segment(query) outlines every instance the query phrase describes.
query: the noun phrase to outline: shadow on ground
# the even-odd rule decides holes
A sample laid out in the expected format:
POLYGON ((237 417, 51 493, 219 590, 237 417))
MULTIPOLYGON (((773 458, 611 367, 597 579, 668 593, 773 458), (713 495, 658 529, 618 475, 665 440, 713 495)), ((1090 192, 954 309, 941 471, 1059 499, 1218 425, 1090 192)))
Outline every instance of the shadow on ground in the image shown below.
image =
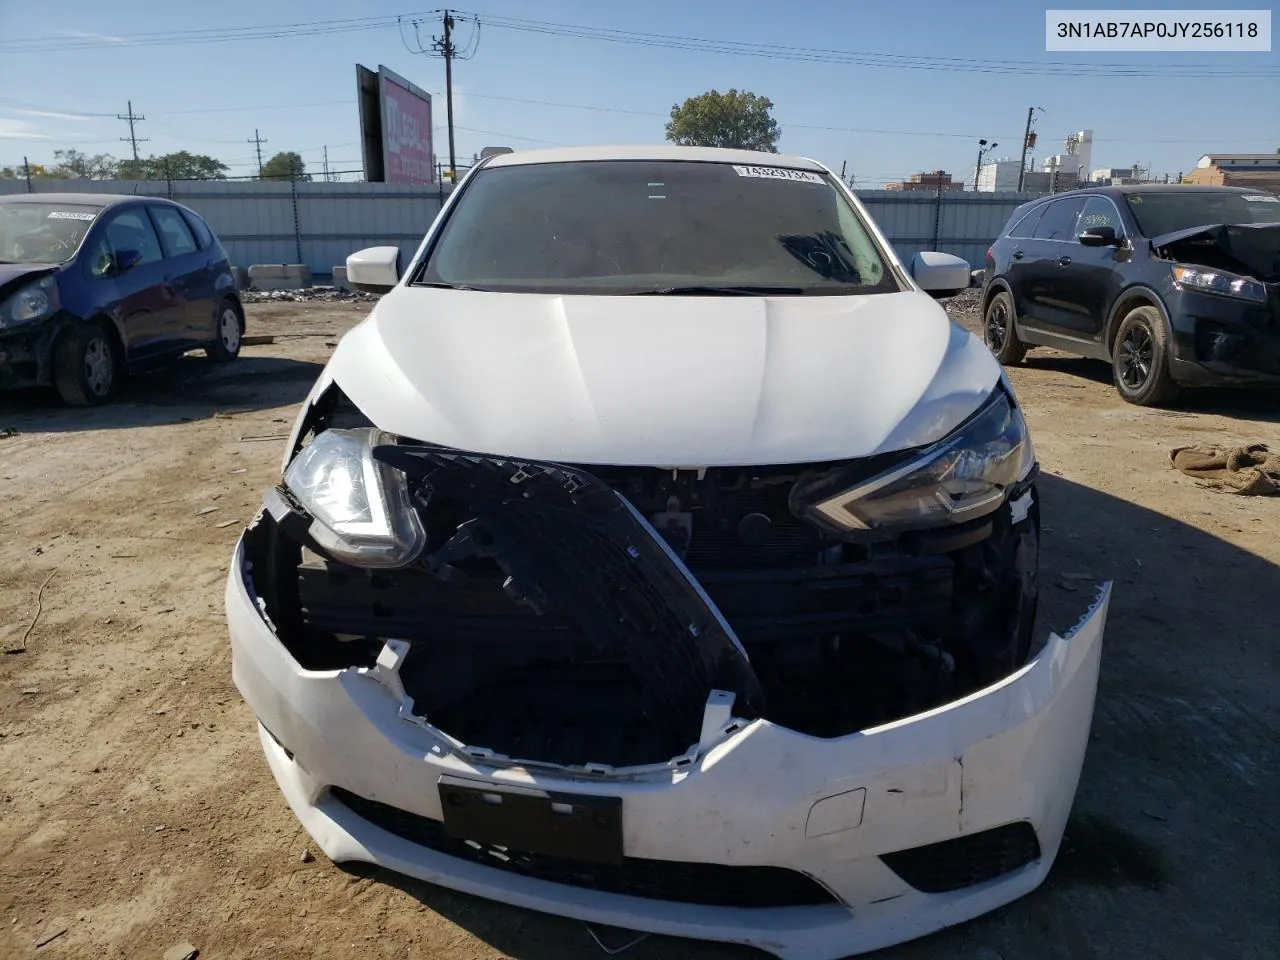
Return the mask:
MULTIPOLYGON (((1280 792, 1273 745, 1280 740, 1280 688, 1275 657, 1277 624, 1280 620, 1280 567, 1199 529, 1110 495, 1046 474, 1039 483, 1043 521, 1041 632, 1070 630, 1092 598, 1094 580, 1114 583, 1090 747, 1062 850, 1046 883, 1032 894, 976 921, 874 955, 880 960, 1036 957, 1040 960, 1188 956, 1272 957, 1280 937, 1280 915, 1273 910, 1277 895, 1277 824, 1270 798, 1280 792)), ((347 865, 346 870, 399 888, 508 956, 520 960, 585 960, 602 956, 584 925, 462 895, 366 865, 347 865)), ((652 937, 625 952, 633 960, 759 957, 745 948, 652 937)), ((1260 513, 1280 526, 1280 501, 1254 501, 1260 513)), ((609 947, 627 943, 626 933, 610 931, 609 947)))
MULTIPOLYGON (((1183 390, 1175 402, 1167 407, 1168 411, 1193 414, 1217 414, 1280 424, 1280 389, 1269 388, 1217 387, 1197 387, 1183 390)), ((1022 363, 1028 369, 1052 371, 1110 386, 1114 383, 1109 363, 1092 359, 1061 356, 1041 356, 1033 352, 1022 363)))
POLYGON ((186 356, 162 367, 125 379, 114 402, 103 407, 73 408, 63 405, 53 390, 28 390, 0 393, 0 433, 9 428, 18 432, 64 432, 153 426, 204 419, 221 412, 244 412, 267 409, 300 402, 307 394, 323 368, 321 363, 276 357, 242 356, 231 363, 219 364, 202 357, 186 356))

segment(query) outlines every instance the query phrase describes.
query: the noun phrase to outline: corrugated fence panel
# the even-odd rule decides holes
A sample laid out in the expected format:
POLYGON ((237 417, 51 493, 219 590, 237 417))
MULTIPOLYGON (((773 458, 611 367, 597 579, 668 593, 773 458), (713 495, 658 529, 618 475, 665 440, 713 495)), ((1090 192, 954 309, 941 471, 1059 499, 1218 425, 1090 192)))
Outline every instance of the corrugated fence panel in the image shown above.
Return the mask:
MULTIPOLYGON (((367 246, 394 245, 400 247, 402 264, 408 263, 440 206, 440 191, 380 183, 217 181, 80 181, 36 180, 31 183, 36 192, 82 192, 169 196, 203 215, 218 234, 235 265, 304 262, 316 276, 326 276, 351 253, 367 246)), ((906 264, 917 251, 936 250, 964 257, 974 268, 981 267, 986 250, 1017 206, 1035 198, 1037 194, 951 192, 947 193, 876 191, 858 191, 858 196, 906 264)), ((27 192, 24 180, 0 180, 0 195, 27 192)))

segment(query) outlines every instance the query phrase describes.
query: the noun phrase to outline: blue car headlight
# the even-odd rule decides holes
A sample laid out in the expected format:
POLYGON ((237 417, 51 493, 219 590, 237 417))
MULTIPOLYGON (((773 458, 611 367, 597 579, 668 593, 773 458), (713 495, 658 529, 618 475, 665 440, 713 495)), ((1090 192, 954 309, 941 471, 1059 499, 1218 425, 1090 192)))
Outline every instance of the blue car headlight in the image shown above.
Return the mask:
POLYGON ((0 330, 37 322, 52 316, 59 309, 59 299, 56 278, 51 274, 23 287, 0 303, 0 330))
POLYGON ((943 527, 973 520, 996 510, 1003 503, 1009 488, 1023 479, 1034 465, 1034 451, 1022 414, 1004 387, 998 387, 978 411, 946 438, 916 452, 910 460, 869 475, 857 463, 797 483, 790 496, 793 511, 840 536, 886 537, 913 530, 943 527))

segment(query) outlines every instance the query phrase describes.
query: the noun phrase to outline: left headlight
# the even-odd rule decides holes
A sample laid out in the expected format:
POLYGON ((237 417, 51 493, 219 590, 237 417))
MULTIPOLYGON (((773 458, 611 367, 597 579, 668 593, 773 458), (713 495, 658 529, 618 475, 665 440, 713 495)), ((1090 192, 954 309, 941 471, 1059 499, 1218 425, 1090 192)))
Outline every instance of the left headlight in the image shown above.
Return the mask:
POLYGON ((869 477, 855 464, 797 484, 791 495, 793 510, 838 534, 876 537, 964 522, 989 514, 1001 505, 1009 487, 1021 480, 1034 464, 1034 452, 1023 417, 1008 393, 1001 386, 976 413, 946 438, 924 449, 914 459, 869 477))
POLYGON ((377 429, 330 429, 321 433, 293 459, 283 475, 286 488, 314 518, 309 531, 316 543, 335 559, 362 567, 400 567, 412 562, 425 546, 426 535, 410 495, 404 473, 374 459, 371 451, 379 444, 392 442, 392 438, 377 429))
POLYGON ((58 287, 55 276, 51 274, 23 287, 0 303, 0 329, 19 326, 45 319, 53 315, 59 307, 58 287))
POLYGON ((1259 302, 1266 302, 1266 290, 1262 283, 1247 277, 1199 266, 1175 264, 1172 269, 1175 282, 1182 287, 1237 298, 1259 302))

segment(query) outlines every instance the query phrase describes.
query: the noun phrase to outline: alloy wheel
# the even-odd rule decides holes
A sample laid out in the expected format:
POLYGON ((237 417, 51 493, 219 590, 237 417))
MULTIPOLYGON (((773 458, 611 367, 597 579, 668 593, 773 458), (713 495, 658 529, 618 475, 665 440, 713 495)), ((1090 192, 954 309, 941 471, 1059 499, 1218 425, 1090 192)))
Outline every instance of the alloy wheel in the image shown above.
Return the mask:
POLYGON ((1008 320, 1007 311, 1002 301, 996 300, 988 312, 985 328, 987 345, 992 352, 999 352, 1004 345, 1007 335, 1007 328, 1008 320))
POLYGON ((1154 345, 1150 332, 1144 324, 1139 323, 1134 325, 1126 334, 1121 344, 1121 379, 1125 386, 1131 390, 1139 390, 1147 381, 1153 369, 1154 345))

